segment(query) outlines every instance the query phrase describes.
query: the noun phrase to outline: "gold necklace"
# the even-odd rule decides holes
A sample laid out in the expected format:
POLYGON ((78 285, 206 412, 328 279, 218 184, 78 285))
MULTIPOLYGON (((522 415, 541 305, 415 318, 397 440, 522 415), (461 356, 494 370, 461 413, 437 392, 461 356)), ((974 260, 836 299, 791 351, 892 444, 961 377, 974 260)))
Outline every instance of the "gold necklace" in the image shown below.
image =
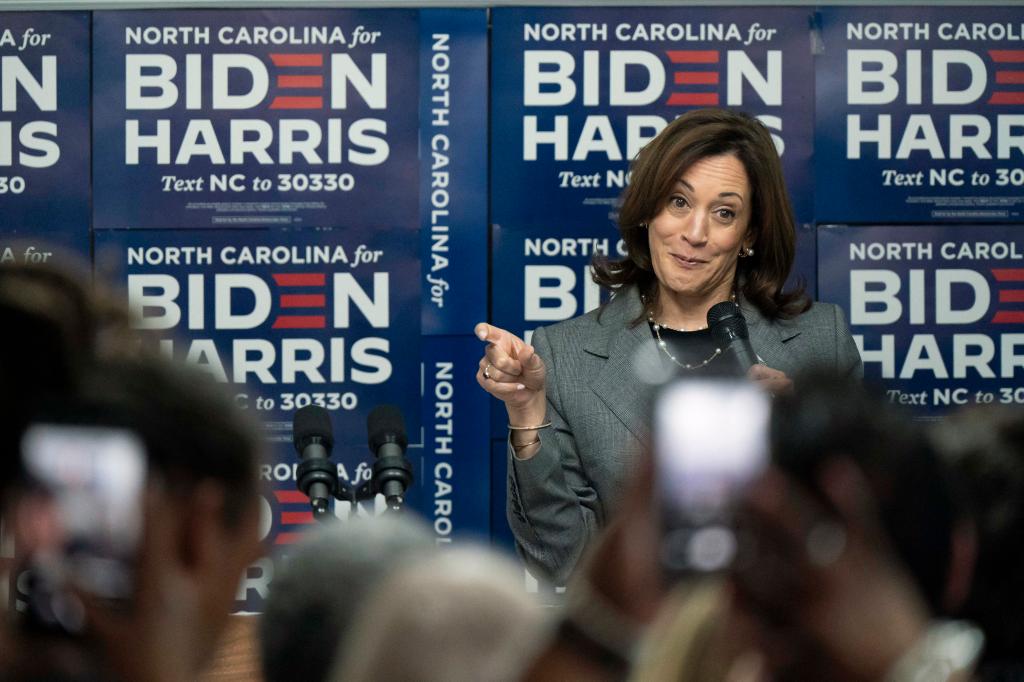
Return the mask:
MULTIPOLYGON (((660 334, 660 329, 664 326, 655 321, 653 316, 649 316, 648 320, 655 334, 659 346, 672 362, 683 369, 688 371, 697 369, 706 366, 722 353, 721 348, 716 348, 712 354, 699 363, 693 364, 680 362, 669 350, 666 343, 662 338, 660 334)), ((675 331, 686 331, 684 330, 672 330, 675 331)), ((703 329, 707 329, 706 325, 703 329)), ((672 329, 670 327, 665 328, 672 329)))

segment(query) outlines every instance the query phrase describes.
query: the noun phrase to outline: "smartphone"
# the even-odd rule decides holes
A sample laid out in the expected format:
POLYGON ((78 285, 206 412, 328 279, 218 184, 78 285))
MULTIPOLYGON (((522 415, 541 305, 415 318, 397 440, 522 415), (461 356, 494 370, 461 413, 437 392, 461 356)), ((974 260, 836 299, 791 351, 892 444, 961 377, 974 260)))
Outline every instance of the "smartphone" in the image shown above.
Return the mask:
POLYGON ((126 603, 134 593, 136 560, 143 524, 143 497, 147 473, 145 446, 140 437, 129 429, 76 424, 38 423, 30 426, 22 438, 21 451, 27 482, 15 498, 13 519, 18 575, 19 608, 27 623, 42 629, 78 633, 84 628, 84 612, 71 587, 105 601, 126 603))
POLYGON ((769 459, 769 440, 770 400, 762 390, 743 379, 680 379, 662 389, 654 403, 653 442, 656 472, 656 491, 662 524, 661 563, 669 574, 715 573, 729 569, 740 553, 743 539, 735 524, 736 503, 745 490, 767 467, 769 459))

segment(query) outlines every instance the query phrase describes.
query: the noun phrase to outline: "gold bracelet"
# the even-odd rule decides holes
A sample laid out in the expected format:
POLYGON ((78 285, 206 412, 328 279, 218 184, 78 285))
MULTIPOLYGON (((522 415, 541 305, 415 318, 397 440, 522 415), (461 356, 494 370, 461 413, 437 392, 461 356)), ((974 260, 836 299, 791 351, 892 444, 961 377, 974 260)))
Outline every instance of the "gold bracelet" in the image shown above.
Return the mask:
POLYGON ((535 426, 516 426, 509 424, 507 426, 508 430, 515 431, 539 430, 550 427, 552 424, 550 420, 546 422, 535 426))
POLYGON ((515 453, 518 453, 520 450, 533 445, 538 444, 542 441, 538 435, 534 440, 518 445, 511 443, 512 448, 515 453))

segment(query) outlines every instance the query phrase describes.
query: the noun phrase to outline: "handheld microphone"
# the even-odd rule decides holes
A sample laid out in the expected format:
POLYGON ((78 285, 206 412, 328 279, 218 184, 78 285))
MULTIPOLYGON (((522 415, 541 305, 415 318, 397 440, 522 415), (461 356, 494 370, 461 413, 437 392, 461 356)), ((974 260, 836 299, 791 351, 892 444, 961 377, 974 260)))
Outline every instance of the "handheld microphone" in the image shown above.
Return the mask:
POLYGON ((301 460, 297 474, 297 487, 309 497, 315 515, 326 515, 329 499, 334 496, 337 485, 337 469, 330 459, 330 455, 333 444, 333 435, 330 416, 325 408, 314 405, 308 405, 296 411, 293 421, 293 439, 295 448, 301 460))
POLYGON ((376 459, 373 469, 376 491, 383 494, 388 505, 393 510, 399 510, 404 501, 404 494, 413 479, 411 465, 404 455, 407 439, 403 417, 399 409, 392 405, 380 405, 373 409, 367 419, 369 446, 376 459))
POLYGON ((731 301, 723 301, 712 306, 708 311, 707 318, 711 336, 717 347, 721 349, 724 354, 732 356, 740 369, 744 372, 759 361, 749 341, 749 334, 746 321, 738 305, 731 301))

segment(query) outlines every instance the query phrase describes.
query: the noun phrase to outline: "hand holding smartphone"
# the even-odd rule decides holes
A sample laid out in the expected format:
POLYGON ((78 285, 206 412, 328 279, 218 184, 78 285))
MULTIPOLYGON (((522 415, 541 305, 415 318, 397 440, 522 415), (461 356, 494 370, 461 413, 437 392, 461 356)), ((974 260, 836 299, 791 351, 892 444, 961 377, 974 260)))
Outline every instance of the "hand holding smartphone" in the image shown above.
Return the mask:
POLYGON ((753 480, 763 472, 769 463, 768 431, 771 406, 767 394, 749 382, 741 379, 680 379, 664 388, 656 401, 654 415, 654 439, 656 491, 662 528, 661 563, 669 574, 720 572, 729 569, 742 549, 743 539, 735 524, 735 507, 738 499, 753 480))
POLYGON ((134 592, 136 556, 143 525, 142 498, 146 481, 146 456, 143 441, 133 432, 124 428, 58 423, 39 423, 29 426, 22 440, 22 459, 30 482, 16 501, 13 514, 17 553, 20 559, 18 586, 24 602, 20 606, 28 626, 74 633, 84 628, 84 612, 73 591, 80 590, 105 601, 126 602, 134 592))

